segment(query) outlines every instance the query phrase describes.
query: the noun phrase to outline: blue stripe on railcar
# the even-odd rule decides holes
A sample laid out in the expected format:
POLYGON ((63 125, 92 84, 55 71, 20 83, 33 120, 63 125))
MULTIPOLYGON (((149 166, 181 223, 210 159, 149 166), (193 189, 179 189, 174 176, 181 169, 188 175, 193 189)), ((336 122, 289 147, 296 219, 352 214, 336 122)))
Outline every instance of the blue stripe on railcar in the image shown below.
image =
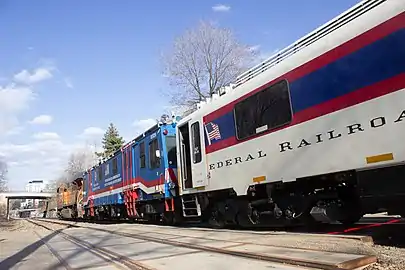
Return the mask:
POLYGON ((119 193, 106 195, 101 197, 97 198, 94 199, 94 204, 95 206, 102 205, 112 205, 123 204, 124 202, 124 198, 121 192, 119 193))
POLYGON ((114 156, 99 165, 92 170, 92 190, 95 196, 94 203, 95 206, 100 205, 121 204, 125 203, 122 194, 115 191, 117 189, 122 188, 123 181, 122 172, 122 152, 117 152, 114 156), (97 194, 101 194, 106 192, 115 194, 106 194, 103 196, 97 198, 97 194))
MULTIPOLYGON (((318 108, 338 98, 341 98, 340 106, 344 107, 345 103, 350 104, 351 94, 362 89, 367 91, 361 92, 362 98, 360 102, 366 101, 373 93, 368 92, 366 87, 398 77, 405 72, 405 45, 405 29, 400 29, 347 55, 343 55, 324 66, 302 77, 289 81, 289 84, 293 114, 293 119, 300 119, 300 122, 306 121, 312 119, 314 115, 302 116, 300 115, 310 108, 317 112, 316 117, 319 117, 338 109, 331 108, 324 112, 318 108)), ((214 140, 209 145, 207 135, 205 134, 206 149, 208 153, 211 153, 233 145, 253 139, 255 136, 242 140, 237 140, 233 108, 233 106, 225 106, 221 109, 221 113, 211 113, 209 122, 215 123, 219 127, 221 134, 221 138, 214 140), (219 115, 215 117, 211 115, 219 115)), ((268 134, 270 130, 257 136, 261 136, 268 134)), ((346 44, 353 44, 357 41, 350 41, 346 44)), ((332 54, 333 50, 325 54, 326 55, 332 54)), ((315 59, 307 63, 319 61, 315 59)))

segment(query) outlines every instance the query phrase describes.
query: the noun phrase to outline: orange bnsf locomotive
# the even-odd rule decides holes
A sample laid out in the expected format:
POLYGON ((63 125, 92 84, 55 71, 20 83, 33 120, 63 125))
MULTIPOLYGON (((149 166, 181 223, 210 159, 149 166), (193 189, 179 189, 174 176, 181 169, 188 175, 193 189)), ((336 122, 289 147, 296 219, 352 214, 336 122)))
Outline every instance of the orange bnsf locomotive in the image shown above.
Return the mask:
POLYGON ((56 199, 57 203, 57 217, 65 219, 72 219, 79 218, 83 217, 82 208, 81 206, 83 198, 83 180, 80 176, 73 181, 65 183, 61 183, 57 189, 57 195, 56 199))

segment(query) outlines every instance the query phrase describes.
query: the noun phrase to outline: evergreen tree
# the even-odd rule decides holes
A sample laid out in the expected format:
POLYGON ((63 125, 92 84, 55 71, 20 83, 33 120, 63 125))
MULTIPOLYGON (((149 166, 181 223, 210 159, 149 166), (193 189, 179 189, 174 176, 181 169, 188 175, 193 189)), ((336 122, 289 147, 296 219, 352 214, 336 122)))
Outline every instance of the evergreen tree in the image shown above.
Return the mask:
POLYGON ((109 126, 106 131, 102 140, 103 147, 104 151, 100 153, 95 154, 99 157, 106 157, 110 155, 121 148, 124 143, 123 137, 120 136, 118 130, 114 125, 113 123, 110 123, 109 126))

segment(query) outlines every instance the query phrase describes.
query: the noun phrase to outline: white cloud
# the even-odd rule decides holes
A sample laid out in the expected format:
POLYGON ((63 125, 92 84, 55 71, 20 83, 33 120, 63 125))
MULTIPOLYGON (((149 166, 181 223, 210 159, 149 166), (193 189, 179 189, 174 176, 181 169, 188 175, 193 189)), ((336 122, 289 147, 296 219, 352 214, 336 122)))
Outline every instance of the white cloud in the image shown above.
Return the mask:
POLYGON ((227 12, 229 11, 231 7, 227 5, 219 4, 218 4, 212 7, 212 9, 213 11, 218 12, 227 12))
POLYGON ((104 134, 105 132, 105 130, 101 128, 97 127, 89 127, 85 129, 84 130, 80 136, 83 137, 96 137, 104 134))
POLYGON ((52 123, 53 119, 54 118, 50 115, 40 115, 34 118, 34 119, 30 121, 31 124, 46 125, 52 123))
POLYGON ((15 127, 14 127, 8 131, 7 131, 5 135, 8 136, 16 135, 21 134, 21 133, 25 128, 22 126, 17 126, 15 127))
POLYGON ((55 179, 61 175, 66 167, 70 154, 85 149, 92 154, 95 149, 93 146, 79 143, 68 144, 59 139, 54 139, 48 140, 44 140, 35 140, 26 144, 18 144, 8 143, 0 144, 0 156, 4 156, 5 159, 9 167, 9 183, 15 190, 23 188, 27 181, 34 178, 37 179, 51 180, 55 179))
POLYGON ((14 80, 17 82, 22 83, 28 85, 34 84, 52 78, 53 76, 51 72, 51 69, 42 67, 36 69, 31 73, 25 69, 15 75, 14 76, 14 80))
POLYGON ((132 125, 135 127, 135 136, 139 135, 156 124, 156 119, 149 118, 149 119, 138 120, 134 121, 132 125))
POLYGON ((6 158, 8 162, 21 162, 25 160, 34 159, 38 159, 38 162, 42 162, 41 158, 38 158, 38 155, 43 155, 47 156, 47 158, 64 155, 71 150, 71 146, 63 144, 61 140, 56 139, 54 140, 39 140, 26 144, 18 144, 6 143, 0 145, 0 154, 3 154, 6 158))
POLYGON ((32 100, 35 96, 35 95, 32 89, 28 87, 17 87, 13 84, 2 88, 0 85, 0 108, 2 113, 13 113, 28 108, 28 102, 32 100))
POLYGON ((12 162, 8 162, 7 164, 8 168, 13 167, 21 166, 19 162, 14 161, 12 162))
POLYGON ((20 113, 27 109, 29 104, 35 97, 33 90, 29 87, 18 87, 12 84, 5 87, 4 88, 0 86, 0 135, 4 134, 16 127, 19 123, 18 117, 20 113))
MULTIPOLYGON (((57 69, 53 61, 42 60, 38 63, 39 68, 32 70, 28 69, 24 69, 10 78, 3 78, 0 80, 0 157, 3 155, 9 167, 9 185, 15 189, 21 189, 29 179, 35 178, 47 180, 54 179, 59 176, 65 166, 70 153, 83 146, 83 142, 70 144, 62 141, 57 133, 53 132, 43 132, 32 135, 31 142, 16 145, 15 140, 1 140, 7 136, 15 135, 24 130, 20 117, 30 106, 32 101, 36 99, 37 95, 35 91, 34 85, 42 81, 50 79, 59 74, 57 69)), ((47 115, 39 115, 33 119, 29 119, 31 124, 50 124, 53 120, 51 116, 47 115)), ((66 76, 58 75, 63 78, 66 76)))
POLYGON ((41 140, 58 140, 60 137, 57 133, 53 132, 39 132, 41 133, 37 133, 32 136, 34 139, 41 140))
POLYGON ((9 181, 9 186, 14 190, 22 190, 29 180, 34 179, 42 179, 46 181, 53 180, 61 176, 65 167, 70 153, 75 149, 75 145, 68 145, 56 140, 50 141, 40 140, 33 143, 25 144, 8 144, 0 145, 0 153, 3 152, 5 154, 7 163, 9 166, 9 171, 8 175, 9 181))
MULTIPOLYGON (((23 127, 19 126, 19 115, 25 110, 29 108, 29 103, 35 99, 36 95, 32 87, 32 84, 48 79, 52 78, 51 70, 54 69, 51 66, 47 67, 41 67, 36 69, 31 73, 25 69, 14 75, 14 82, 4 86, 0 86, 0 136, 5 135, 16 135, 23 127)), ((44 116, 46 117, 38 120, 41 121, 49 122, 49 116, 44 116)))

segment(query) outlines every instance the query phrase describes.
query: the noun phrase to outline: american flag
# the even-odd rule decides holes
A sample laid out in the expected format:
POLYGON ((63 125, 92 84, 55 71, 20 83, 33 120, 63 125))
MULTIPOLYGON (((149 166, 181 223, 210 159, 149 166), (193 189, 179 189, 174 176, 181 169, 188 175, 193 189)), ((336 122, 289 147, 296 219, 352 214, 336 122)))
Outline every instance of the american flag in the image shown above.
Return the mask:
POLYGON ((212 141, 210 140, 217 139, 215 140, 221 139, 221 136, 218 125, 214 123, 210 122, 211 123, 206 124, 206 128, 209 140, 212 141))

